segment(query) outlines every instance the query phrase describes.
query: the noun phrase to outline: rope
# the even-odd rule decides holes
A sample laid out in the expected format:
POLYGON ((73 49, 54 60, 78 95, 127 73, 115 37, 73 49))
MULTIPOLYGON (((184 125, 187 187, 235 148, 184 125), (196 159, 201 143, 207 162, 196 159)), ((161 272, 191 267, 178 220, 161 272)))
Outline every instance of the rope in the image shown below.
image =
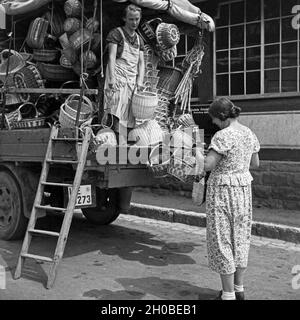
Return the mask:
POLYGON ((100 51, 101 57, 101 72, 100 70, 101 78, 105 77, 104 76, 104 72, 103 65, 104 61, 103 56, 103 0, 100 0, 100 27, 101 43, 100 51))

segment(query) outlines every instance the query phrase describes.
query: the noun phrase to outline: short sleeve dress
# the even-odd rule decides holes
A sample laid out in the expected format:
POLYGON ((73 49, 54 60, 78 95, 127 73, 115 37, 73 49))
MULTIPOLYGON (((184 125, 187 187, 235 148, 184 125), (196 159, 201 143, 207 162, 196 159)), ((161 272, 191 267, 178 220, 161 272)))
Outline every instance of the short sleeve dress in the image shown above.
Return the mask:
POLYGON ((238 267, 243 268, 247 267, 250 244, 252 219, 252 196, 251 183, 253 179, 249 170, 252 154, 259 152, 260 148, 259 142, 255 134, 246 126, 242 126, 238 129, 230 126, 217 132, 214 136, 209 147, 223 156, 216 167, 211 173, 207 183, 206 209, 207 215, 207 237, 208 259, 209 267, 220 274, 231 274, 235 272, 238 267))

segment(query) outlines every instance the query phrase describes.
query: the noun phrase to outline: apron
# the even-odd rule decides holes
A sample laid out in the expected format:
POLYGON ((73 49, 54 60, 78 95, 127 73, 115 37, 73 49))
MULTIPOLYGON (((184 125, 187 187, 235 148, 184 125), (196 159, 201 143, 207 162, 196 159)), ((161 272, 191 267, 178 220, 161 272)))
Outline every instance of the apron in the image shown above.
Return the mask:
POLYGON ((105 85, 104 108, 106 112, 111 114, 119 119, 119 124, 127 128, 133 128, 135 125, 135 119, 133 116, 131 108, 131 101, 135 87, 138 71, 138 66, 140 50, 140 41, 137 35, 138 43, 138 48, 135 48, 129 44, 125 38, 124 31, 120 28, 118 28, 124 40, 124 48, 120 58, 116 59, 115 68, 115 78, 116 90, 112 96, 109 93, 108 83, 106 78, 105 85))

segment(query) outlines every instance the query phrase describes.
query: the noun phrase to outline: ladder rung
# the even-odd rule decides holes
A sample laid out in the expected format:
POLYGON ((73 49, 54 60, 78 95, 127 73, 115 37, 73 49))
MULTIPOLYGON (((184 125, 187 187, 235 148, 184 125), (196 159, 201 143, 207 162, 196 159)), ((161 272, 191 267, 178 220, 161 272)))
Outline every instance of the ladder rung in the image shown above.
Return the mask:
POLYGON ((75 138, 53 138, 52 141, 63 141, 78 142, 83 142, 83 139, 75 138))
POLYGON ((28 232, 37 234, 50 236, 59 237, 59 233, 58 232, 54 232, 45 230, 31 229, 29 229, 28 232))
POLYGON ((49 206, 37 205, 36 204, 35 208, 40 209, 49 210, 58 211, 62 211, 62 212, 66 211, 66 208, 62 208, 49 206))
POLYGON ((65 164, 78 164, 78 161, 76 160, 61 160, 47 159, 46 161, 50 163, 65 164))
POLYGON ((47 262, 53 262, 53 259, 48 257, 42 256, 26 253, 23 253, 20 255, 24 258, 28 258, 36 260, 39 260, 47 262))
POLYGON ((58 183, 54 182, 48 182, 44 181, 40 183, 43 185, 48 186, 54 186, 69 187, 73 187, 73 185, 71 184, 58 183))

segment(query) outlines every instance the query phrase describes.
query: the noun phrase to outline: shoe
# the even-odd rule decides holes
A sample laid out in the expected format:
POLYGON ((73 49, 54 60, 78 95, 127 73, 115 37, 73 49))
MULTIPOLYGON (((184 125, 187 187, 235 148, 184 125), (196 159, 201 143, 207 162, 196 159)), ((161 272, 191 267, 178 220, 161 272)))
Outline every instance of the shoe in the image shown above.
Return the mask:
POLYGON ((236 300, 245 300, 245 296, 244 292, 235 292, 236 300))

